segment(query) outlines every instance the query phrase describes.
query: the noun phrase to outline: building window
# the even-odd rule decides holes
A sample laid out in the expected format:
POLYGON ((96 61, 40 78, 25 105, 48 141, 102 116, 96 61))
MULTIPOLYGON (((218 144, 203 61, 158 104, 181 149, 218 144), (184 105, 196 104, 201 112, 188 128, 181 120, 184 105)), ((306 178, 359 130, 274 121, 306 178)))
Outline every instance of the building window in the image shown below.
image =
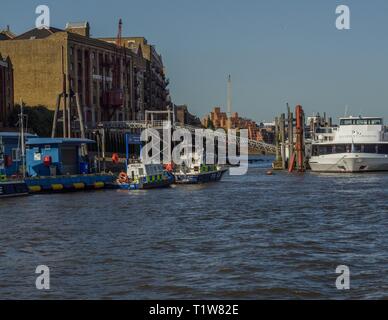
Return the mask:
POLYGON ((20 148, 13 148, 12 151, 12 160, 17 162, 18 161, 22 160, 21 159, 21 155, 20 148))
POLYGON ((86 115, 86 120, 87 122, 91 122, 92 120, 92 112, 89 110, 87 110, 86 115))

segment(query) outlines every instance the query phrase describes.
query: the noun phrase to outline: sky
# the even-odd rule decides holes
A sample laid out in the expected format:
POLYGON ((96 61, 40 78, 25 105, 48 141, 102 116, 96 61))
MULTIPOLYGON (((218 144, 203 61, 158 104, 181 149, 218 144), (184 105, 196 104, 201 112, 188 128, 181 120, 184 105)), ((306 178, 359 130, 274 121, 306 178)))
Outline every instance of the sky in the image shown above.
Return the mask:
POLYGON ((151 0, 144 1, 119 0, 72 0, 62 1, 0 0, 0 29, 8 25, 17 35, 35 26, 35 8, 42 4, 48 5, 51 13, 51 26, 63 28, 67 22, 89 21, 93 37, 116 36, 119 17, 123 19, 123 36, 145 36, 162 54, 170 84, 172 99, 175 104, 187 104, 191 112, 202 118, 215 106, 226 107, 228 74, 232 74, 233 86, 233 110, 243 116, 259 121, 272 121, 275 116, 285 111, 287 102, 292 106, 299 104, 303 106, 307 115, 325 112, 334 118, 344 115, 347 108, 349 115, 383 116, 388 122, 388 0, 350 0, 346 1, 324 0, 151 0), (351 13, 351 29, 339 31, 335 26, 337 16, 335 10, 338 5, 348 5, 351 13))

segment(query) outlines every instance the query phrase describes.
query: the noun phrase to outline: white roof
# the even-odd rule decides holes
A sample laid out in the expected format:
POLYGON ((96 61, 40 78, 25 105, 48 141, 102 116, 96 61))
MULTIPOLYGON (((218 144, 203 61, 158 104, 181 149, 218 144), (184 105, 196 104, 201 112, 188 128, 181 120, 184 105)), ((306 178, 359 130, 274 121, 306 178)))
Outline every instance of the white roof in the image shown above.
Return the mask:
POLYGON ((382 117, 366 117, 360 116, 356 117, 354 116, 350 116, 348 117, 341 117, 340 120, 348 120, 352 119, 350 120, 357 119, 382 119, 382 117))

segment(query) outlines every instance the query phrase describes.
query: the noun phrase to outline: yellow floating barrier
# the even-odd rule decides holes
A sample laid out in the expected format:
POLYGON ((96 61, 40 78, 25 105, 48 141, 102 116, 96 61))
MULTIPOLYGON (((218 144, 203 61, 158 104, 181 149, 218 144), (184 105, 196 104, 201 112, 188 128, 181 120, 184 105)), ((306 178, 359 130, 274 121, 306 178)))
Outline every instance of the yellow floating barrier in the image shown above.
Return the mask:
POLYGON ((51 186, 53 191, 62 191, 64 188, 62 184, 54 184, 51 186))
POLYGON ((40 192, 42 191, 42 187, 40 186, 29 186, 29 188, 30 192, 31 192, 35 193, 40 192))
POLYGON ((96 182, 95 184, 94 182, 94 186, 97 190, 98 189, 104 188, 105 184, 104 182, 96 182))
POLYGON ((77 190, 85 189, 85 184, 83 183, 75 183, 74 182, 73 187, 77 190))

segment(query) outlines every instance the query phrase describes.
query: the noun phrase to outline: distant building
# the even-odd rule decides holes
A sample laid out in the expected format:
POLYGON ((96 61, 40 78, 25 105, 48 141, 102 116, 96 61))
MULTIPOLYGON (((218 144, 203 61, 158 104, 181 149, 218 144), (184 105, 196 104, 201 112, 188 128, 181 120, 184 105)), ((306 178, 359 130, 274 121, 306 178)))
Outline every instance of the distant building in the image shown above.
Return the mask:
POLYGON ((176 105, 174 106, 175 114, 175 120, 180 123, 194 126, 201 127, 201 122, 199 118, 189 112, 188 107, 187 105, 176 105))
POLYGON ((14 66, 14 75, 15 83, 14 87, 15 99, 24 101, 29 106, 43 105, 52 110, 55 108, 58 95, 63 91, 64 84, 63 70, 66 75, 65 82, 69 93, 78 93, 83 111, 85 122, 91 126, 101 121, 122 121, 143 119, 145 110, 165 109, 169 102, 169 96, 161 58, 152 46, 148 45, 145 39, 134 41, 140 44, 136 47, 118 47, 113 41, 94 39, 90 37, 90 27, 88 22, 83 23, 68 23, 65 30, 50 28, 33 29, 21 35, 14 37, 4 35, 0 40, 0 52, 10 57, 14 66))
POLYGON ((234 111, 229 120, 226 113, 221 111, 221 107, 215 107, 211 113, 207 116, 202 119, 202 125, 207 128, 212 127, 215 129, 221 128, 227 130, 228 126, 228 121, 230 120, 232 130, 233 129, 238 129, 236 130, 244 129, 248 130, 248 138, 252 140, 270 142, 272 139, 270 131, 266 128, 260 126, 253 120, 240 117, 238 113, 234 111))
POLYGON ((3 58, 0 52, 0 128, 8 126, 7 121, 8 117, 14 106, 14 89, 13 70, 13 66, 9 57, 3 58))
POLYGON ((225 112, 221 112, 221 108, 219 107, 215 107, 212 112, 202 120, 202 125, 206 128, 210 127, 208 126, 212 126, 215 128, 222 128, 226 129, 227 128, 227 124, 228 118, 226 113, 225 112))

